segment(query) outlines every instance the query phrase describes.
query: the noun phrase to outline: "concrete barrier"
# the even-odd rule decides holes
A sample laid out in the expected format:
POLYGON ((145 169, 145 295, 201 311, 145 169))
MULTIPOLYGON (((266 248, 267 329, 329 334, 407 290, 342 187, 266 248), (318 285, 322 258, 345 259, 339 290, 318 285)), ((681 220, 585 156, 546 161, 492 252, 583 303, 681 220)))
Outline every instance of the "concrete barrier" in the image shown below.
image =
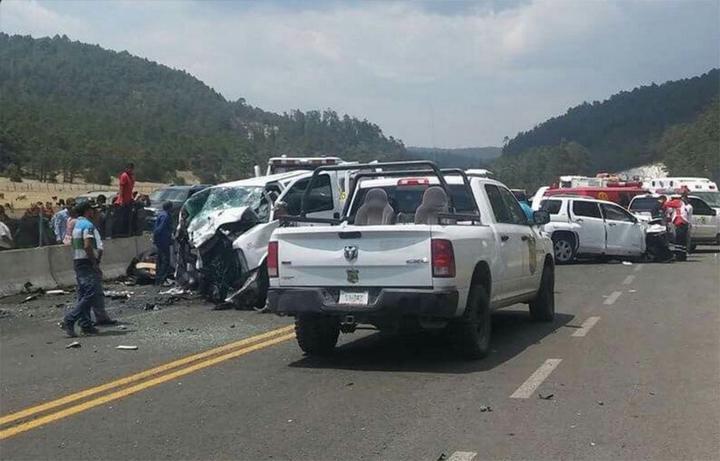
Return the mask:
POLYGON ((0 296, 15 294, 21 292, 24 285, 28 282, 32 283, 35 287, 51 288, 57 285, 49 269, 49 264, 47 247, 17 250, 9 250, 0 252, 0 296))
MULTIPOLYGON (((33 286, 49 289, 59 286, 71 286, 75 284, 75 276, 72 263, 72 254, 70 246, 51 246, 39 248, 14 250, 0 251, 0 296, 7 296, 21 292, 24 285, 29 281, 33 286)), ((128 238, 107 240, 103 242, 105 249, 102 264, 104 279, 112 279, 124 275, 131 260, 139 253, 151 248, 152 244, 148 235, 128 238)))

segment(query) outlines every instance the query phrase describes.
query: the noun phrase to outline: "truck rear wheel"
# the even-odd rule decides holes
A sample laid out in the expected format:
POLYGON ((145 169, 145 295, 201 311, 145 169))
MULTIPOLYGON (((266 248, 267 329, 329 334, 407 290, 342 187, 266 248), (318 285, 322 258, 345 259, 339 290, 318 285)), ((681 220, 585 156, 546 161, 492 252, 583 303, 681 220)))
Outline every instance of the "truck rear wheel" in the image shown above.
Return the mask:
POLYGON ((310 355, 327 355, 332 352, 337 342, 340 330, 339 321, 329 316, 307 315, 296 317, 295 324, 295 331, 298 344, 305 354, 310 355))
POLYGON ((554 287, 554 268, 551 263, 547 263, 544 267, 539 289, 536 298, 529 303, 530 317, 535 321, 550 322, 554 320, 555 312, 554 287))
POLYGON ((488 293, 485 287, 481 286, 473 286, 468 297, 466 311, 463 318, 450 325, 450 330, 451 338, 458 353, 468 359, 480 359, 487 356, 490 349, 491 327, 491 319, 489 297, 488 293))

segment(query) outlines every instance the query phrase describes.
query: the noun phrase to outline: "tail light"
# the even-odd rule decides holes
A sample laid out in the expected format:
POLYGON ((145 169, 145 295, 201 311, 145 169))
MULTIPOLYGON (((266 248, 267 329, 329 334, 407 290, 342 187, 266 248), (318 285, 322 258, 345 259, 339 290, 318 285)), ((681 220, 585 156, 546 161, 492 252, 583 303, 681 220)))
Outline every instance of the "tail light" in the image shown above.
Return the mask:
POLYGON ((268 245, 267 266, 268 276, 272 278, 278 277, 278 241, 271 241, 268 245))
POLYGON ((429 185, 429 179, 427 178, 405 178, 398 180, 397 185, 400 186, 415 186, 422 185, 426 186, 429 185))
POLYGON ((432 265, 433 277, 450 278, 455 277, 455 264, 454 253, 452 244, 449 240, 439 239, 431 239, 431 245, 432 265))

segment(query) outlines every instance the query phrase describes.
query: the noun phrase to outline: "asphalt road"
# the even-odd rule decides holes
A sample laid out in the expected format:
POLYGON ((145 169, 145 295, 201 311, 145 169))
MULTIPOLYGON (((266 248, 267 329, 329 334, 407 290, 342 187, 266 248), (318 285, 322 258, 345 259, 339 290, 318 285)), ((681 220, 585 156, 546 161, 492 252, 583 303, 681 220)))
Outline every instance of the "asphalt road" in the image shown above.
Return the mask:
POLYGON ((366 332, 343 336, 335 356, 324 359, 306 359, 294 343, 287 319, 242 311, 213 311, 198 302, 183 302, 153 312, 114 306, 111 310, 128 323, 97 337, 80 338, 82 347, 71 350, 52 321, 58 312, 40 305, 30 312, 5 304, 0 322, 0 459, 179 459, 314 460, 645 459, 720 459, 720 256, 715 247, 706 247, 683 264, 578 264, 557 268, 557 317, 553 324, 530 323, 525 305, 499 311, 493 318, 493 352, 489 358, 475 362, 459 361, 439 338, 423 336, 402 339, 366 332), (119 344, 139 346, 134 352, 115 349, 119 344), (206 355, 172 362, 209 349, 206 355))

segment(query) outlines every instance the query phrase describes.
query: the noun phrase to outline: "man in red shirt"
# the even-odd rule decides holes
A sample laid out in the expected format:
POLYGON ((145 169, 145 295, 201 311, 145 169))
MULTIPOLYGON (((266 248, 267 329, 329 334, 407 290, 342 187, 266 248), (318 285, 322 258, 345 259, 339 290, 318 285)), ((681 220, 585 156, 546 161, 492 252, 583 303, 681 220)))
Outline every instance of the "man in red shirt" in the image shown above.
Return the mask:
POLYGON ((119 194, 117 198, 117 203, 119 207, 118 212, 118 218, 119 235, 124 236, 128 236, 132 235, 132 222, 133 192, 135 181, 133 173, 134 171, 134 163, 129 163, 124 171, 119 175, 119 194))

